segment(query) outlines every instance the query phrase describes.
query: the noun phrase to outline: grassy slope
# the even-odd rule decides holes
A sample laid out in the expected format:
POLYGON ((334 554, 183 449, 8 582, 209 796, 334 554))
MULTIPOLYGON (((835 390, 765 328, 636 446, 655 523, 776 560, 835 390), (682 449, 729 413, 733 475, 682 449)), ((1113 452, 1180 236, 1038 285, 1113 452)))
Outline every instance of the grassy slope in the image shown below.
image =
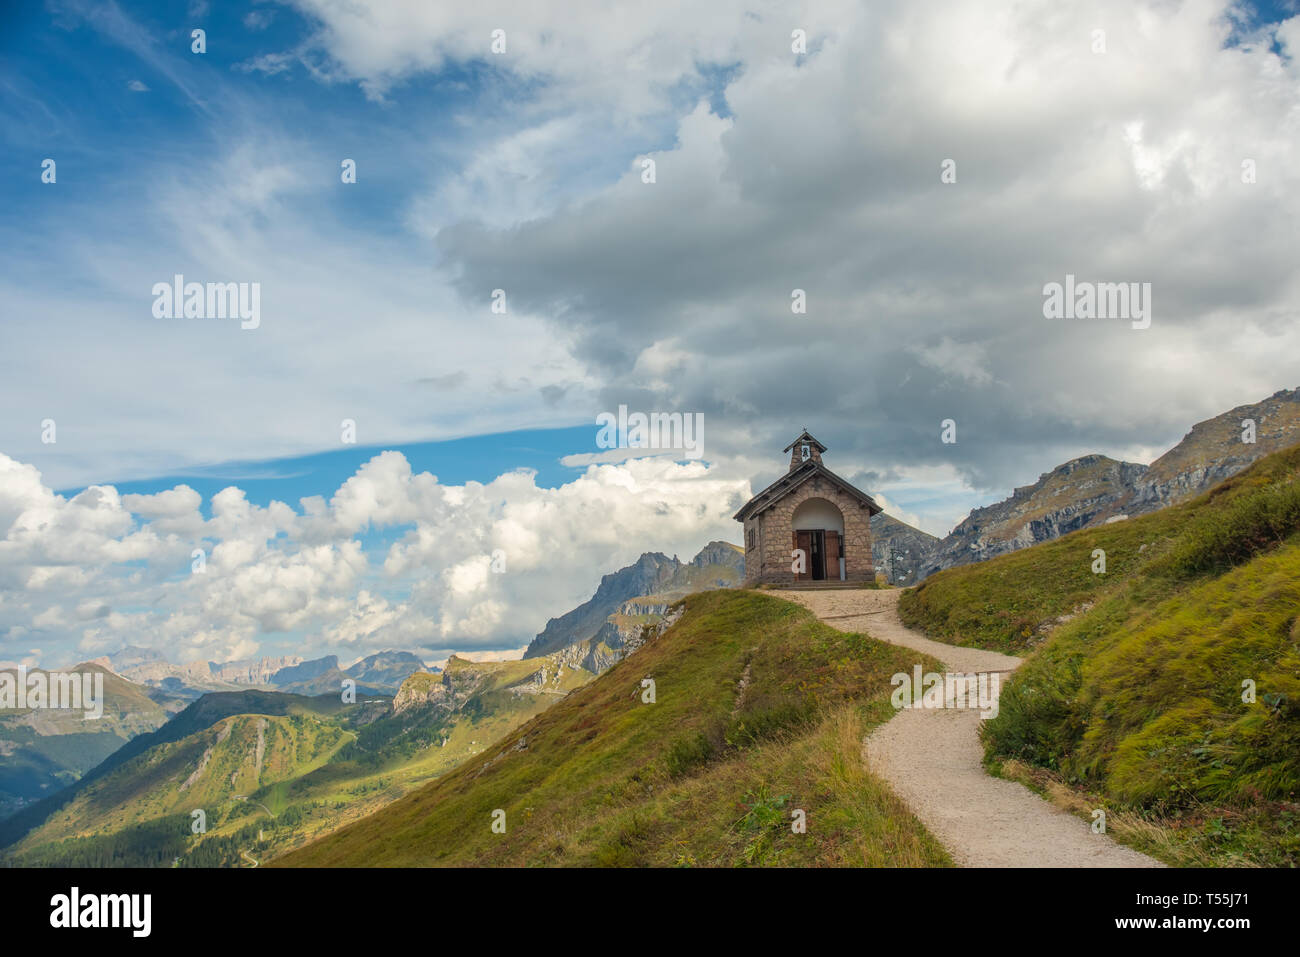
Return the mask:
MULTIPOLYGON (((268 853, 279 853, 324 835, 375 812, 419 786, 480 754, 515 728, 554 705, 561 695, 591 680, 589 672, 567 669, 548 684, 557 692, 515 695, 508 686, 532 674, 545 659, 476 663, 453 657, 448 663, 447 672, 470 671, 485 676, 463 710, 421 730, 437 743, 431 747, 403 750, 387 745, 372 750, 376 760, 365 761, 349 750, 316 771, 269 790, 264 800, 274 809, 291 806, 320 808, 298 822, 290 839, 274 842, 268 853)), ((407 684, 418 689, 421 684, 438 682, 441 676, 419 674, 409 677, 407 684)), ((389 734, 377 721, 370 731, 389 734)), ((384 721, 398 723, 403 719, 393 717, 384 721)))
MULTIPOLYGON (((272 692, 220 693, 201 700, 154 736, 155 742, 98 774, 53 808, 36 828, 12 849, 13 861, 22 864, 166 864, 178 856, 183 866, 238 866, 246 849, 265 860, 371 813, 470 758, 592 677, 587 671, 548 668, 547 694, 515 694, 508 687, 549 664, 550 659, 481 663, 452 658, 447 673, 460 676, 474 690, 460 711, 449 714, 415 704, 402 714, 373 719, 378 700, 343 706, 337 695, 315 698, 272 692), (208 831, 201 839, 190 834, 190 812, 198 807, 206 811, 208 831)), ((415 674, 403 686, 415 691, 441 682, 441 675, 415 674)))
MULTIPOLYGON (((97 665, 85 663, 75 667, 73 673, 103 674, 104 712, 100 719, 86 719, 81 711, 46 709, 0 709, 0 817, 73 783, 135 736, 162 726, 169 717, 168 710, 148 697, 145 689, 97 665)), ((16 676, 15 669, 0 670, 16 676)))
POLYGON ((1162 825, 1150 848, 1179 863, 1300 864, 1300 553, 1300 447, 1271 455, 1195 500, 1139 519, 1084 531, 985 563, 944 571, 902 597, 903 620, 937 638, 1016 652, 1038 649, 1003 691, 999 716, 984 729, 989 754, 1055 773, 1057 781, 1094 794, 1122 813, 1162 825), (1106 549, 1107 574, 1092 574, 1092 549, 1106 549), (1255 682, 1256 701, 1243 702, 1243 680, 1255 682), (1074 612, 1044 639, 1042 627, 1074 612))
POLYGON ((311 698, 290 694, 251 689, 244 691, 211 693, 192 703, 154 731, 136 736, 112 752, 72 785, 23 809, 0 823, 0 848, 11 846, 34 829, 41 826, 62 808, 97 781, 148 750, 202 731, 224 718, 239 714, 285 715, 294 714, 305 715, 327 720, 345 710, 337 695, 326 698, 311 698))
POLYGON ((1083 530, 984 562, 945 569, 900 596, 899 613, 904 623, 944 642, 1017 654, 1033 649, 1060 617, 1079 612, 1145 566, 1149 552, 1165 548, 1192 516, 1195 503, 1171 507, 1139 518, 1083 530), (1106 574, 1093 573, 1094 551, 1099 548, 1105 551, 1106 574))
POLYGON ((933 865, 949 863, 944 851, 884 785, 866 771, 860 754, 863 731, 891 715, 889 676, 911 668, 917 656, 866 637, 831 630, 799 606, 754 592, 729 590, 690 595, 682 620, 657 639, 465 765, 382 811, 276 862, 295 866, 507 865, 933 865), (789 826, 794 808, 807 812, 807 834, 794 834, 789 826), (642 678, 655 680, 656 703, 642 703, 642 678), (506 834, 492 833, 492 812, 506 811, 506 834))
POLYGON ((95 781, 17 846, 17 852, 70 837, 112 832, 136 823, 201 808, 215 821, 234 795, 249 795, 270 784, 289 779, 318 767, 355 735, 334 724, 303 715, 273 716, 244 714, 224 719, 210 728, 176 742, 161 745, 125 763, 116 772, 95 781))

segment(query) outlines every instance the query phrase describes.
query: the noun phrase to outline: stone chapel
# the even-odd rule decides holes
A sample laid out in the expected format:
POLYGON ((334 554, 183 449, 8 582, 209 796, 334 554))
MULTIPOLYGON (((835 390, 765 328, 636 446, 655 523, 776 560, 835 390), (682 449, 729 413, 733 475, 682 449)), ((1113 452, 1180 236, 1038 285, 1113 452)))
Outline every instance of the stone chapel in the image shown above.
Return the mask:
POLYGON ((827 468, 821 458, 827 448, 805 430, 783 451, 791 453, 788 473, 749 500, 733 517, 744 525, 745 584, 752 585, 763 583, 792 585, 808 582, 868 582, 874 579, 872 557, 870 517, 883 510, 873 499, 827 468))

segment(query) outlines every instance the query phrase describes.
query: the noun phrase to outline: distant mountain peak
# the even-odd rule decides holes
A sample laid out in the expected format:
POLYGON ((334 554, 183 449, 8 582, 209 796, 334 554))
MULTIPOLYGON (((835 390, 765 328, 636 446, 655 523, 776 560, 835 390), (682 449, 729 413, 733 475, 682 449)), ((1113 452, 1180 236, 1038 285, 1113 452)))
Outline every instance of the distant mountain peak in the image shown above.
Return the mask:
POLYGON ((1240 406, 1194 425, 1183 439, 1149 465, 1121 462, 1096 452, 1079 456, 1043 474, 1031 485, 1016 488, 1008 499, 974 510, 926 555, 920 578, 947 567, 985 559, 1122 517, 1149 512, 1191 498, 1245 468, 1259 458, 1300 442, 1300 389, 1280 390, 1263 401, 1240 406), (1248 441, 1247 422, 1254 431, 1254 442, 1248 441))
POLYGON ((720 541, 712 541, 705 545, 690 562, 684 563, 661 552, 645 552, 633 563, 614 572, 603 575, 593 597, 566 614, 551 619, 529 645, 523 657, 536 658, 595 637, 629 599, 647 596, 671 597, 716 587, 738 585, 743 576, 744 554, 739 547, 720 541))

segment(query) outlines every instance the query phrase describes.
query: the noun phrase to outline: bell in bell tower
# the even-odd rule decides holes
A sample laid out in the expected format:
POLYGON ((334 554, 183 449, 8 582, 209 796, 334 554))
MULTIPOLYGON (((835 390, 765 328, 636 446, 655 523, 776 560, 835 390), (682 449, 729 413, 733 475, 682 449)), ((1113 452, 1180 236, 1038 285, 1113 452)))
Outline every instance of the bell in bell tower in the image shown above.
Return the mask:
POLYGON ((812 436, 808 431, 804 430, 792 443, 782 451, 792 452, 789 471, 794 471, 810 461, 821 464, 821 452, 826 451, 826 447, 812 436))

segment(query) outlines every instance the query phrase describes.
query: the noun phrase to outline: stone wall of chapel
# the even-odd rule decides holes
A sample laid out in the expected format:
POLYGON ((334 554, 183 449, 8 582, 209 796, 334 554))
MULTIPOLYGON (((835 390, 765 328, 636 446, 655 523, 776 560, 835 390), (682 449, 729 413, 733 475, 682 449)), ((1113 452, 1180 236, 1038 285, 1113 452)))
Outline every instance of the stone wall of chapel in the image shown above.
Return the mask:
MULTIPOLYGON (((769 583, 792 584, 797 580, 791 569, 793 545, 792 519, 795 509, 807 499, 822 498, 834 503, 840 510, 844 519, 843 547, 846 567, 846 582, 872 581, 874 577, 871 546, 870 515, 867 507, 845 493, 832 483, 818 476, 804 483, 761 513, 750 515, 745 521, 745 579, 747 584, 769 583)), ((828 580, 838 580, 838 570, 827 569, 828 580)))

